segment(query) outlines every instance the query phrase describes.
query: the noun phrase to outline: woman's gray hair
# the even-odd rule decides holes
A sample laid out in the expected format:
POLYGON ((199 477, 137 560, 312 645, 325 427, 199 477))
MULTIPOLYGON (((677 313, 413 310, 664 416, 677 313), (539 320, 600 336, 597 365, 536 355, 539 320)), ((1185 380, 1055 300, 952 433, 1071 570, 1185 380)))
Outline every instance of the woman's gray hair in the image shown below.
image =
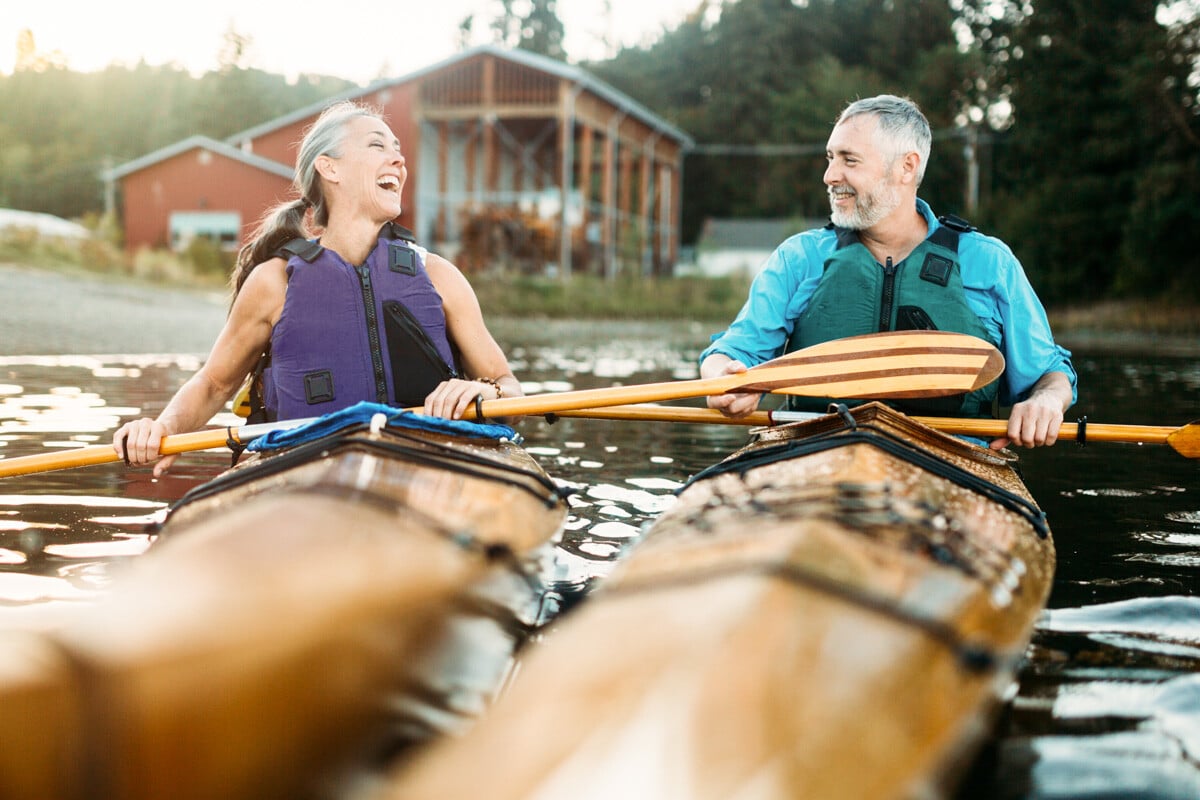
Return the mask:
POLYGON ((315 164, 317 158, 324 155, 339 159, 342 154, 341 148, 345 138, 346 128, 349 122, 359 117, 381 118, 380 112, 371 107, 353 102, 343 101, 326 108, 307 131, 298 148, 293 184, 302 198, 313 210, 313 224, 322 228, 328 223, 328 206, 315 164))
POLYGON ((328 222, 329 210, 323 187, 314 162, 321 156, 340 157, 348 123, 359 117, 383 119, 381 111, 373 106, 343 100, 327 107, 307 130, 298 148, 292 184, 300 197, 272 207, 264 215, 254 235, 240 250, 233 278, 233 288, 235 296, 252 270, 259 264, 273 257, 280 247, 295 238, 309 238, 311 234, 306 223, 306 213, 311 208, 311 222, 317 228, 323 228, 328 222))
POLYGON ((876 133, 884 150, 891 152, 891 161, 906 152, 916 152, 920 158, 917 176, 917 186, 923 178, 930 154, 932 137, 928 121, 915 102, 908 98, 885 94, 852 102, 839 115, 836 124, 840 124, 850 118, 862 115, 874 115, 878 121, 876 133))

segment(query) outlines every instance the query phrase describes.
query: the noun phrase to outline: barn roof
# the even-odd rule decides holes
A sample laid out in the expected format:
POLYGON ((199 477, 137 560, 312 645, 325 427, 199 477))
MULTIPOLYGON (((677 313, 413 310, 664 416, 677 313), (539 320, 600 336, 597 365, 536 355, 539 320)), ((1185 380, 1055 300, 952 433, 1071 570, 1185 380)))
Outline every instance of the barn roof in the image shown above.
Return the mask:
POLYGON ((201 135, 194 135, 185 139, 159 149, 107 171, 103 176, 108 180, 115 180, 194 149, 204 149, 225 157, 242 162, 250 166, 279 176, 291 180, 295 174, 293 168, 275 161, 247 152, 223 142, 201 135))
POLYGON ((356 99, 380 90, 410 82, 481 55, 490 55, 562 78, 606 100, 629 115, 638 119, 651 128, 679 141, 687 149, 695 144, 689 136, 628 96, 596 78, 581 68, 541 55, 518 49, 511 49, 488 44, 471 48, 427 67, 409 73, 401 77, 377 80, 364 88, 355 88, 237 133, 227 138, 227 142, 235 144, 254 139, 303 119, 315 116, 333 102, 356 99))

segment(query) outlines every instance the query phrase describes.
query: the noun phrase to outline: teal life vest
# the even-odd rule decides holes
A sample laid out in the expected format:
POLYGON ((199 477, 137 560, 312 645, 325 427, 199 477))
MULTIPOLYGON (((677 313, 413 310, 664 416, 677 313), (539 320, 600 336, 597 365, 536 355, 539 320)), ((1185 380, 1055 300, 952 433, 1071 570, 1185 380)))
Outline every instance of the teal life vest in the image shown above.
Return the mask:
MULTIPOLYGON (((905 330, 940 330, 973 335, 999 346, 966 301, 958 255, 959 234, 975 230, 963 220, 948 216, 939 218, 940 225, 900 263, 880 265, 854 230, 830 226, 837 236, 837 250, 825 261, 823 273, 807 307, 796 322, 785 349, 789 352, 836 339, 875 332, 905 330)), ((972 393, 920 400, 883 401, 905 413, 951 415, 965 417, 992 417, 999 380, 972 393)), ((808 398, 788 396, 788 409, 825 411, 836 398, 808 398)))

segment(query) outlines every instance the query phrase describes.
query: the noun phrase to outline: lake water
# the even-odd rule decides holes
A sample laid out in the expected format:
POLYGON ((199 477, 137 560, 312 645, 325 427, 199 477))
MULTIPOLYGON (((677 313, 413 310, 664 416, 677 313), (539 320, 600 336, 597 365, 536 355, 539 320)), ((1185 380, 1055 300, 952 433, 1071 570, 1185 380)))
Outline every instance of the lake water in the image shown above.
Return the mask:
MULTIPOLYGON (((1187 460, 1166 446, 1064 443, 1023 453, 1022 474, 1049 517, 1059 552, 1057 580, 1012 701, 960 793, 962 798, 1200 798, 1200 461, 1187 460)), ((227 467, 227 453, 186 454, 164 480, 114 464, 0 480, 0 627, 42 627, 103 594, 122 564, 149 545, 141 529, 188 489, 227 467)), ((520 425, 528 447, 557 480, 577 487, 568 528, 549 577, 560 586, 582 590, 605 576, 617 555, 671 500, 672 492, 694 473, 741 445, 746 431, 736 427, 562 419, 554 424, 533 418, 520 425)), ((6 352, 36 352, 36 340, 8 338, 0 352, 0 453, 7 457, 109 441, 113 430, 128 416, 156 413, 203 357, 196 351, 151 355, 2 355, 6 352)), ((499 321, 492 326, 529 393, 697 377, 695 359, 710 329, 686 324, 499 321)), ((1169 351, 1108 353, 1076 346, 1083 391, 1071 418, 1086 414, 1091 422, 1178 425, 1200 417, 1200 357, 1169 351)))

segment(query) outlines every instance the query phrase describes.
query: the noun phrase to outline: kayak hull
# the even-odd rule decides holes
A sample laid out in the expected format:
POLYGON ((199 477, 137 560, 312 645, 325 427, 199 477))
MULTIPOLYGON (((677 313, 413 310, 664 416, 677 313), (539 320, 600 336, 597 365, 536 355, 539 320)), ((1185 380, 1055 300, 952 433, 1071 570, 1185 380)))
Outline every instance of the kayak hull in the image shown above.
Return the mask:
POLYGON ((1009 689, 1051 585, 1055 551, 1043 519, 1012 467, 1013 455, 988 451, 931 430, 873 403, 846 414, 768 430, 727 462, 723 471, 692 483, 653 525, 596 593, 549 630, 523 663, 520 676, 483 721, 460 739, 440 743, 390 776, 388 798, 451 798, 479 796, 482 775, 490 798, 614 797, 729 798, 888 798, 939 796, 958 781, 1009 689), (497 759, 515 745, 521 758, 497 759))
MULTIPOLYGON (((540 612, 532 558, 560 529, 566 514, 563 499, 532 457, 512 442, 480 441, 430 433, 356 430, 241 466, 186 497, 172 509, 152 547, 117 577, 111 594, 47 638, 60 661, 63 696, 77 699, 54 723, 72 744, 67 766, 46 762, 48 796, 101 798, 253 798, 328 796, 362 764, 464 726, 492 697, 510 668, 513 652, 540 612)), ((20 693, 11 681, 0 700, 20 693)))

